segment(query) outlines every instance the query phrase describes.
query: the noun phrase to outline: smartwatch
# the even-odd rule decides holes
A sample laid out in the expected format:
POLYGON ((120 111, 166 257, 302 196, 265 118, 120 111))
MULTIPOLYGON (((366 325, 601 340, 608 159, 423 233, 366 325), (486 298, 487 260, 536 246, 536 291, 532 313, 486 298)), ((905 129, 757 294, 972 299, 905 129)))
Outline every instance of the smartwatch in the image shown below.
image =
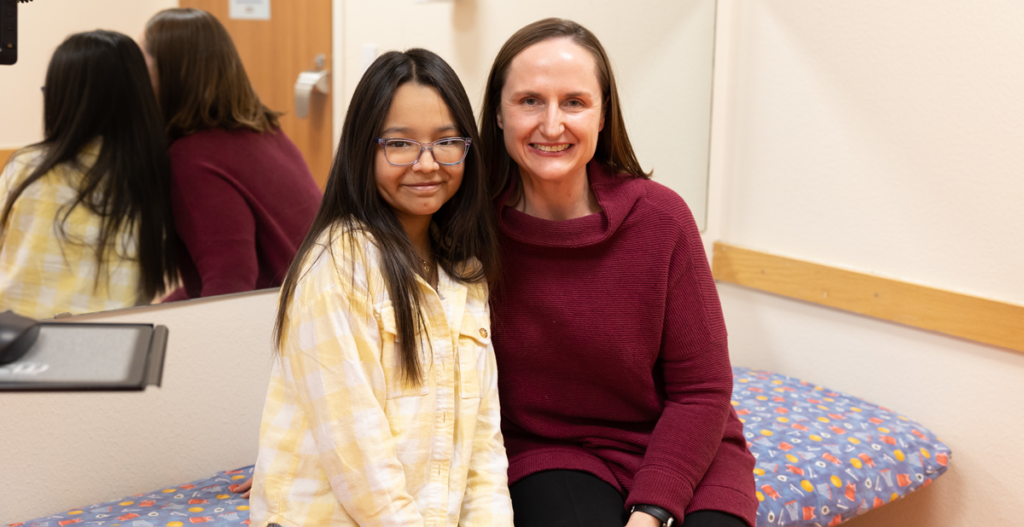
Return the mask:
POLYGON ((674 518, 670 512, 663 508, 657 506, 645 504, 636 504, 631 508, 630 513, 636 512, 637 511, 646 513, 658 519, 661 523, 662 527, 673 527, 675 523, 674 518))

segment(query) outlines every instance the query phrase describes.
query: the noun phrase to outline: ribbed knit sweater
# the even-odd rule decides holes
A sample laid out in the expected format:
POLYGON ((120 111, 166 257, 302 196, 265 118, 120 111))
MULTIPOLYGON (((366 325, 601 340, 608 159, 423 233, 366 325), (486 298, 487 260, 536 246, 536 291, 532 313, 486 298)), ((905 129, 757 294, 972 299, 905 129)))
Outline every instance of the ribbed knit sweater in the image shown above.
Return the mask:
POLYGON ((730 404, 732 381, 725 326, 717 293, 693 216, 679 195, 656 182, 614 173, 594 162, 588 165, 589 183, 603 212, 565 221, 549 221, 527 215, 504 205, 499 208, 503 274, 492 291, 493 337, 498 365, 503 434, 509 459, 509 484, 542 470, 570 469, 588 472, 612 485, 626 496, 626 508, 641 502, 666 508, 681 522, 687 512, 709 509, 731 513, 754 525, 757 507, 753 476, 754 460, 747 448, 742 427, 730 404))
POLYGON ((243 129, 231 130, 212 128, 184 137, 172 143, 169 152, 172 169, 171 197, 176 231, 182 243, 179 248, 183 286, 164 301, 171 301, 275 287, 280 285, 318 209, 322 195, 297 148, 280 129, 259 133, 243 129))

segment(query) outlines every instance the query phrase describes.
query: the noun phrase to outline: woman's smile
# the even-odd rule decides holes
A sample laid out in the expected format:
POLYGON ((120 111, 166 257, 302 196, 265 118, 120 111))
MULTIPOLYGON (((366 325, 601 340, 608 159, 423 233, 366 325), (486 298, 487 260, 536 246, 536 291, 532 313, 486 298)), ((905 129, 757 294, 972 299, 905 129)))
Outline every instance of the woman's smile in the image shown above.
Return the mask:
POLYGON ((574 145, 565 143, 559 144, 531 143, 530 146, 543 154, 559 154, 571 148, 574 145))

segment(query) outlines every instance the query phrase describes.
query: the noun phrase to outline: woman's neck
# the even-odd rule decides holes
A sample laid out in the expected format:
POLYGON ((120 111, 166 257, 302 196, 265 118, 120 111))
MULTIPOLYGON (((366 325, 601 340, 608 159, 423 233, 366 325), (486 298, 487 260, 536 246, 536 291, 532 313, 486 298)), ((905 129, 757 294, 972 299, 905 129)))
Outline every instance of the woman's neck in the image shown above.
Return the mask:
POLYGON ((583 173, 571 178, 558 181, 547 181, 525 175, 521 175, 522 196, 518 203, 511 204, 515 209, 528 215, 547 220, 558 221, 573 219, 600 212, 601 208, 590 186, 587 175, 584 170, 583 173))

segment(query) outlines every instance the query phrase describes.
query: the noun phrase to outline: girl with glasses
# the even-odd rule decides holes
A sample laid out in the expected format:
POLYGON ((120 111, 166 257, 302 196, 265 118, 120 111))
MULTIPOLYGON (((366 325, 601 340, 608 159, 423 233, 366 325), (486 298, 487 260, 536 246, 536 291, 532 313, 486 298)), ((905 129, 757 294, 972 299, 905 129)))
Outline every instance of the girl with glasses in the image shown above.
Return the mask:
POLYGON ((470 102, 454 71, 438 56, 424 49, 385 53, 370 66, 355 89, 321 207, 282 285, 275 335, 281 355, 275 363, 264 411, 251 499, 252 525, 313 526, 512 526, 506 476, 507 462, 501 437, 495 361, 490 339, 487 281, 496 273, 496 234, 479 155, 473 147, 477 134, 470 102))

